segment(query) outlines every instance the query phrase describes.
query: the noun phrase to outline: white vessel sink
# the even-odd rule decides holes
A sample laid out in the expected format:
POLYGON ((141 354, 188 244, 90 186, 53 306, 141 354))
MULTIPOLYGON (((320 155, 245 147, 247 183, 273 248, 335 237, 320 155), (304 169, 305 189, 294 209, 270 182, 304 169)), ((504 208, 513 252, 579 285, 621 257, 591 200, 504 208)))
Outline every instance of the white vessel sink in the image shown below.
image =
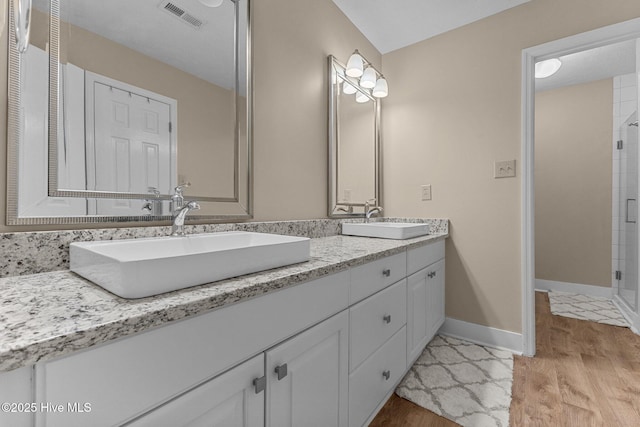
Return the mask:
POLYGON ((411 223, 376 222, 374 223, 342 223, 342 235, 348 235, 392 239, 407 239, 421 236, 429 234, 429 227, 427 224, 411 223))
POLYGON ((308 261, 310 257, 310 239, 306 238, 251 232, 232 231, 199 235, 74 243, 70 245, 70 269, 107 290, 123 298, 140 298, 287 265, 308 261))

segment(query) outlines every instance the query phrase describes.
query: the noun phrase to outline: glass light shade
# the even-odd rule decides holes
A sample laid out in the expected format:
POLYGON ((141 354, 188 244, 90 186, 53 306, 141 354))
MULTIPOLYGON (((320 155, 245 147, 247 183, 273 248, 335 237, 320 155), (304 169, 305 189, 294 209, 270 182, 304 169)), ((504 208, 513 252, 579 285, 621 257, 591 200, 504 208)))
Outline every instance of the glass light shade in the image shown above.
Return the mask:
POLYGON ((356 93, 357 91, 356 87, 353 86, 350 82, 346 81, 344 81, 342 89, 343 89, 343 93, 349 95, 356 93))
POLYGON ((383 77, 382 77, 376 80, 375 86, 372 93, 374 97, 379 98, 383 98, 387 96, 388 96, 388 84, 385 78, 383 77))
POLYGON ((360 86, 364 88, 371 89, 375 87, 376 82, 376 78, 377 76, 375 70, 371 67, 367 67, 364 71, 362 76, 359 82, 360 86))
POLYGON ((353 53, 350 57, 347 63, 346 70, 346 74, 351 77, 358 77, 362 76, 363 72, 363 58, 357 53, 353 53))
POLYGON ((365 103, 369 101, 369 97, 365 94, 359 91, 358 92, 355 98, 357 103, 365 103))
POLYGON ((560 68, 562 63, 558 58, 553 58, 548 60, 537 62, 535 65, 535 78, 545 78, 550 76, 556 73, 560 68))
POLYGON ((199 0, 204 6, 215 8, 213 7, 218 7, 222 4, 224 0, 199 0))

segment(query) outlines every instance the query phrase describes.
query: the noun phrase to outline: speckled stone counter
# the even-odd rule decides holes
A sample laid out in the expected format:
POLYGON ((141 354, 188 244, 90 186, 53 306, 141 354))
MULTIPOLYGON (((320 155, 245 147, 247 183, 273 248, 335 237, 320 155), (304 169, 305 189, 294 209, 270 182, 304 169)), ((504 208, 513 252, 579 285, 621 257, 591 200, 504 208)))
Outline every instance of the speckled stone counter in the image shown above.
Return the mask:
MULTIPOLYGON (((71 230, 36 232, 0 233, 0 254, 5 255, 0 258, 0 278, 19 275, 25 275, 69 269, 69 244, 75 242, 167 236, 171 231, 171 226, 158 226, 156 227, 143 227, 100 229, 71 230)), ((316 238, 339 235, 342 222, 362 222, 361 218, 356 219, 324 219, 256 222, 190 225, 184 227, 187 234, 205 233, 229 231, 247 231, 316 238)), ((371 221, 425 223, 429 224, 431 234, 448 233, 448 220, 427 218, 385 218, 376 218, 371 221)))
POLYGON ((68 354, 81 349, 140 332, 178 320, 304 282, 446 238, 449 234, 441 233, 405 240, 392 240, 342 236, 331 236, 311 240, 311 258, 308 262, 239 277, 137 300, 126 300, 118 297, 67 270, 4 278, 0 279, 0 371, 7 371, 68 354))

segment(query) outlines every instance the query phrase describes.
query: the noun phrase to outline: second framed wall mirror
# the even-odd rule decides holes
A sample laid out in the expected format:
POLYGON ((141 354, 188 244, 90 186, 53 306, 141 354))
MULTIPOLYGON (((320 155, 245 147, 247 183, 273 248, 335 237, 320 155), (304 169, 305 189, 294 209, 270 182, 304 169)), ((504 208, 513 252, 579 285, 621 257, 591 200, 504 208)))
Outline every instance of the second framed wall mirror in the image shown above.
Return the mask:
MULTIPOLYGON (((347 72, 347 67, 333 56, 328 57, 329 97, 329 189, 328 212, 329 217, 359 217, 364 215, 365 205, 382 205, 381 181, 382 177, 381 169, 380 102, 380 96, 374 96, 375 86, 362 87, 361 83, 365 73, 361 72, 362 77, 352 77, 347 72)), ((376 77, 371 80, 375 85, 376 77)), ((383 85, 386 91, 386 79, 383 85)), ((378 80, 382 77, 378 73, 378 80)))

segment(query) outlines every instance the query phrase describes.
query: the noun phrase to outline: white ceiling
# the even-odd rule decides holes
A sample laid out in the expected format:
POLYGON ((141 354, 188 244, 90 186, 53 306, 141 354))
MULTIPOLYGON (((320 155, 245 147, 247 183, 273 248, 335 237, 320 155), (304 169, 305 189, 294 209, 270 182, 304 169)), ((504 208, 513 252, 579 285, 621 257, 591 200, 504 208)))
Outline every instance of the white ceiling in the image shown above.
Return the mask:
POLYGON ((332 0, 376 48, 383 54, 415 43, 484 18, 527 2, 530 0, 370 0, 332 0))
MULTIPOLYGON (((161 8, 166 2, 162 0, 66 0, 61 3, 61 19, 99 35, 227 89, 234 87, 234 5, 232 1, 224 1, 222 5, 216 8, 205 7, 199 0, 170 0, 170 1, 205 23, 197 30, 161 8)), ((34 0, 34 8, 47 11, 49 2, 45 0, 34 0)), ((240 76, 245 75, 241 68, 240 76)), ((241 47, 245 40, 240 40, 241 47)))
POLYGON ((536 79, 536 91, 541 91, 603 79, 636 72, 636 40, 630 40, 560 57, 562 64, 561 68, 552 76, 541 79, 536 79))

